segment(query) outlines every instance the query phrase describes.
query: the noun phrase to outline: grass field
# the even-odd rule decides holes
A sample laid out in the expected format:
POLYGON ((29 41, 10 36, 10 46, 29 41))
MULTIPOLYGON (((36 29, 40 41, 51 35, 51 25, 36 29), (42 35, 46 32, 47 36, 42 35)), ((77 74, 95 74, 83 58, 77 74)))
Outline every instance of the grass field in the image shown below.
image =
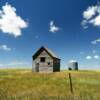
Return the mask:
POLYGON ((31 70, 12 70, 8 69, 10 70, 0 70, 0 100, 100 100, 100 71, 74 71, 70 72, 72 76, 73 87, 74 93, 72 94, 71 95, 69 81, 68 75, 69 71, 64 71, 56 73, 32 73, 31 70))

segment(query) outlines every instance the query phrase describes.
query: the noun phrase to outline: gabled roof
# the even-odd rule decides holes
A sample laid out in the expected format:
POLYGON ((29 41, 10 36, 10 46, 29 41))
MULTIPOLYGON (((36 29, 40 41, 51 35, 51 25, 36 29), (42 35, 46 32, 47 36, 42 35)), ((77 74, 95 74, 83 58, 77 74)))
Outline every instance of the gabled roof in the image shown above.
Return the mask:
POLYGON ((31 57, 33 57, 33 61, 34 60, 39 56, 41 52, 45 50, 48 54, 49 55, 53 58, 59 59, 52 51, 47 48, 43 46, 31 57))

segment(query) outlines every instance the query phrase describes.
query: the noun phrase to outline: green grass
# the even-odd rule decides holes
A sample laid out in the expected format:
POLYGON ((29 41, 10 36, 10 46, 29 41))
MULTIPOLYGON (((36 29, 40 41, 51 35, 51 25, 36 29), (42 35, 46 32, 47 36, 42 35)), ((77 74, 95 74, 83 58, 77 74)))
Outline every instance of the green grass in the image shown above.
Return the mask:
POLYGON ((59 73, 60 72, 54 73, 32 73, 31 70, 14 70, 8 69, 10 70, 0 70, 0 100, 100 100, 100 71, 73 71, 71 72, 73 85, 74 94, 71 94, 70 90, 69 79, 68 77, 69 71, 63 71, 59 73))

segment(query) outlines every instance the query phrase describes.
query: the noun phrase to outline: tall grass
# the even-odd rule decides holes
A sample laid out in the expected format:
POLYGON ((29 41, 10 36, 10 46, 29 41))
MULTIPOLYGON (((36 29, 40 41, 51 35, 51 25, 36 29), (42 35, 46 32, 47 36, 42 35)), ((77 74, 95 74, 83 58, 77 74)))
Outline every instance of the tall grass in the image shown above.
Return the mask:
POLYGON ((31 70, 1 70, 0 73, 0 100, 100 100, 100 72, 94 71, 77 71, 79 72, 73 71, 71 72, 73 85, 74 94, 71 94, 70 89, 70 87, 68 75, 69 71, 60 72, 56 73, 32 73, 31 70))

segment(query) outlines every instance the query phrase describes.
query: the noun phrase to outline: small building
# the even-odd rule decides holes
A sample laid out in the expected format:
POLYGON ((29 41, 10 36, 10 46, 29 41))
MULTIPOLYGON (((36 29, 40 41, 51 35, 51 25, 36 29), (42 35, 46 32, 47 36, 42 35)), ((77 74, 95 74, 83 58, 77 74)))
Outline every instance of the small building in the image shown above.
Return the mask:
POLYGON ((60 60, 52 51, 47 48, 42 46, 32 57, 32 61, 33 59, 32 63, 33 61, 32 68, 33 72, 53 72, 60 71, 60 60))
POLYGON ((78 62, 73 60, 71 60, 68 65, 68 69, 71 70, 78 70, 78 62))

